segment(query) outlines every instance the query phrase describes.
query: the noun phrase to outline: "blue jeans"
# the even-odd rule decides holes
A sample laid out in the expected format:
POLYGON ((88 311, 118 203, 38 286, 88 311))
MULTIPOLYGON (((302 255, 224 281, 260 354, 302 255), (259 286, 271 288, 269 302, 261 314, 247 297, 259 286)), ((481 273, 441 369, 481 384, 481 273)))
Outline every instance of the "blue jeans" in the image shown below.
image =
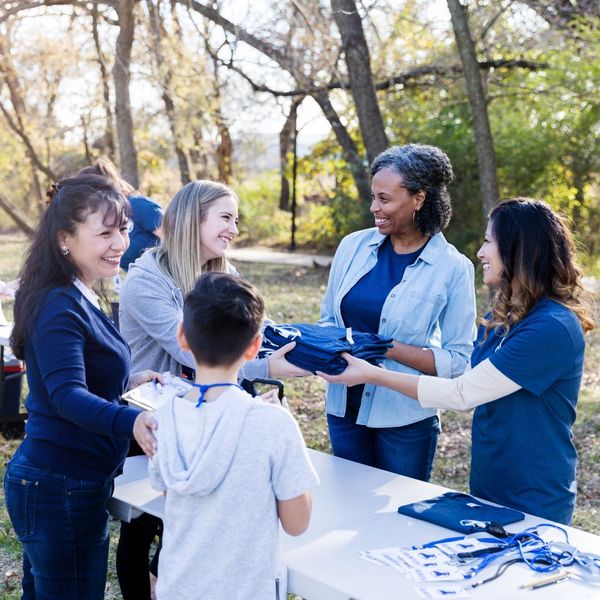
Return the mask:
POLYGON ((356 424, 354 416, 339 417, 327 414, 330 438, 334 455, 343 458, 424 481, 429 481, 440 429, 438 416, 434 416, 403 427, 373 428, 356 424))
POLYGON ((23 547, 23 600, 102 600, 104 596, 107 568, 109 542, 107 502, 112 494, 113 482, 80 480, 58 474, 36 467, 18 449, 7 468, 4 481, 4 487, 7 509, 14 529, 23 547))

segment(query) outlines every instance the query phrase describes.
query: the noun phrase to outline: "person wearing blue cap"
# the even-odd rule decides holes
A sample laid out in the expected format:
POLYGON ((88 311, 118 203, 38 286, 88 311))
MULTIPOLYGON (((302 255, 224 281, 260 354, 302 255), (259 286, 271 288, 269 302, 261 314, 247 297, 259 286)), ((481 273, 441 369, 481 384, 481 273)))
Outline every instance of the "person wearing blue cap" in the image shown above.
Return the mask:
MULTIPOLYGON (((442 232, 451 218, 451 201, 446 187, 453 179, 452 165, 445 153, 432 145, 410 144, 391 148, 380 154, 371 165, 372 185, 371 211, 375 222, 375 228, 355 232, 343 239, 334 257, 319 323, 375 334, 394 340, 384 363, 388 370, 395 372, 456 377, 466 369, 472 349, 476 311, 472 262, 447 242, 442 232)), ((327 388, 326 407, 332 450, 338 456, 422 480, 429 479, 439 432, 439 419, 435 409, 421 407, 404 394, 371 384, 348 387, 339 383, 331 383, 327 388)))
POLYGON ((565 524, 570 524, 575 504, 577 455, 572 432, 582 375, 585 345, 584 333, 594 328, 580 270, 574 260, 574 245, 570 232, 562 219, 542 200, 516 198, 501 203, 491 212, 483 244, 478 253, 483 269, 483 282, 496 291, 491 310, 482 321, 471 359, 471 370, 453 380, 442 377, 416 376, 384 370, 346 354, 349 368, 339 376, 324 376, 328 381, 348 385, 363 383, 386 387, 418 400, 420 406, 475 411, 473 416, 470 485, 471 493, 480 498, 565 524))

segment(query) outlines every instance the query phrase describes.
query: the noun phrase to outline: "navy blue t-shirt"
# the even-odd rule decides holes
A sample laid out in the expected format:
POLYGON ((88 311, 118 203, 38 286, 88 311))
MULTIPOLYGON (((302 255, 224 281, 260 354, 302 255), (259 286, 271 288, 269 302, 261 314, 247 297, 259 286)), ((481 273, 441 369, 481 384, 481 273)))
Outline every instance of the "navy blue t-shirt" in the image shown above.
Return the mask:
MULTIPOLYGON (((389 235, 379 248, 377 264, 359 280, 348 292, 342 300, 340 309, 345 326, 357 331, 368 333, 378 333, 382 309, 386 299, 393 288, 400 283, 407 267, 415 262, 427 244, 416 251, 408 254, 400 254, 395 252, 389 235)), ((347 397, 346 416, 356 417, 359 411, 364 385, 358 385, 347 388, 347 397)))
POLYGON ((571 520, 576 498, 576 451, 572 441, 572 428, 576 415, 576 405, 582 376, 585 344, 582 328, 575 314, 564 306, 548 299, 541 299, 524 319, 512 327, 505 337, 491 330, 484 342, 484 327, 480 328, 470 364, 475 366, 487 358, 504 375, 522 387, 515 393, 478 407, 474 414, 472 428, 472 454, 470 484, 471 492, 476 496, 568 525, 571 520))
POLYGON ((120 262, 120 267, 127 271, 131 263, 138 259, 146 249, 153 247, 159 244, 160 240, 153 232, 159 228, 163 217, 163 210, 157 203, 143 196, 132 195, 128 197, 130 203, 132 208, 132 217, 133 227, 130 233, 130 245, 128 249, 124 254, 120 262))

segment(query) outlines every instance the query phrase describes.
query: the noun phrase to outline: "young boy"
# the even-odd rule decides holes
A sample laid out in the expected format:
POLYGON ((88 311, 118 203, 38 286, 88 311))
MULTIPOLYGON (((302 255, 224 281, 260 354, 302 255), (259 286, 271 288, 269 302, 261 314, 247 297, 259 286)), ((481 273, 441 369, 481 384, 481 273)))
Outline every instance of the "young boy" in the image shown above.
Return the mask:
POLYGON ((243 363, 254 358, 261 344, 260 328, 264 317, 264 305, 256 289, 239 278, 223 273, 209 273, 201 276, 185 300, 183 324, 177 336, 182 349, 193 352, 196 363, 196 383, 190 392, 167 403, 157 411, 157 452, 150 462, 150 479, 154 488, 166 491, 163 545, 160 556, 157 590, 157 600, 182 599, 286 599, 286 570, 279 551, 279 520, 287 534, 298 535, 307 529, 311 510, 310 489, 318 485, 318 478, 308 458, 301 433, 291 414, 283 408, 251 397, 237 385, 237 373, 243 363))

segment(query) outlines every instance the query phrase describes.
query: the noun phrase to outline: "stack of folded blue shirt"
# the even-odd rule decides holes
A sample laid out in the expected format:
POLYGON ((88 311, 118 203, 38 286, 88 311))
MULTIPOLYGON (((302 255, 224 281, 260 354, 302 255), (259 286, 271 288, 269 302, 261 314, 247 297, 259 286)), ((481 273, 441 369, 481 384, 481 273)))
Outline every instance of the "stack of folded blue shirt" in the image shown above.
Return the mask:
POLYGON ((345 352, 375 364, 383 360, 387 351, 391 346, 392 338, 383 338, 376 334, 351 331, 342 328, 322 326, 311 324, 301 323, 297 324, 268 324, 263 331, 263 342, 259 357, 263 357, 293 341, 297 342, 295 348, 286 354, 286 359, 294 365, 314 373, 320 371, 327 374, 334 375, 342 373, 347 368, 347 362, 341 357, 341 353, 345 352))

